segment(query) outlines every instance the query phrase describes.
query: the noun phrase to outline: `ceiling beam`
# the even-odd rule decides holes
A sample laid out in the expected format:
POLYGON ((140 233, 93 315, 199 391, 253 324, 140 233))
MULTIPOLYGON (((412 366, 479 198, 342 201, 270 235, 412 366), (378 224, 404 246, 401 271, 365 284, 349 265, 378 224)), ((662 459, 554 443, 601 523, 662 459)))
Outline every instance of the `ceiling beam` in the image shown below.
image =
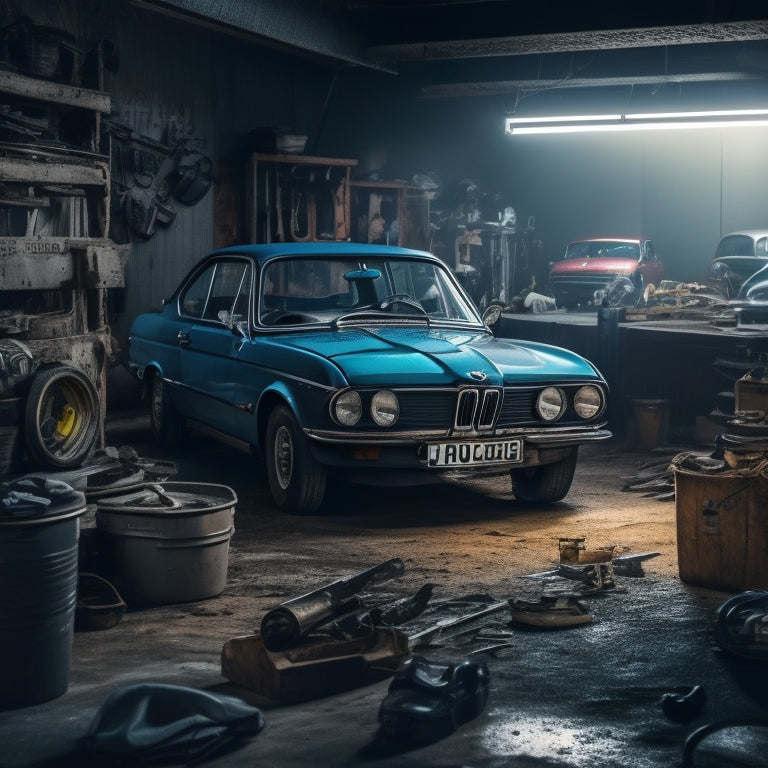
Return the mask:
POLYGON ((191 0, 130 0, 134 5, 195 24, 247 39, 255 39, 264 44, 289 52, 354 65, 389 71, 386 67, 368 61, 357 27, 323 3, 311 0, 191 0))
POLYGON ((428 85, 421 88, 420 95, 425 98, 446 98, 506 95, 518 91, 532 91, 574 88, 657 85, 687 83, 743 81, 761 79, 759 75, 740 72, 704 72, 700 73, 669 74, 652 76, 599 77, 589 78, 533 79, 522 79, 475 82, 454 82, 428 85))
POLYGON ((366 57, 371 62, 410 62, 464 59, 536 54, 640 48, 693 44, 754 41, 768 39, 768 20, 719 23, 578 32, 445 41, 434 41, 376 46, 367 48, 366 57))

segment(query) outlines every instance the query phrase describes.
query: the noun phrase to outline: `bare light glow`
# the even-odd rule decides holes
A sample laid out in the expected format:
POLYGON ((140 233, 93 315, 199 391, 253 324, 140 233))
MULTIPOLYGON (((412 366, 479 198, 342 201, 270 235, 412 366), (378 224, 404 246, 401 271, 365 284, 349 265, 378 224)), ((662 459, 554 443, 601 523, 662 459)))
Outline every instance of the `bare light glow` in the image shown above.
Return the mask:
POLYGON ((623 115, 617 114, 607 114, 605 115, 586 115, 564 116, 546 116, 530 118, 508 118, 507 125, 538 123, 544 124, 551 123, 571 123, 620 121, 623 115))
POLYGON ((746 127, 768 127, 768 109, 751 109, 749 110, 724 110, 658 113, 631 113, 623 115, 605 115, 553 116, 506 119, 506 134, 518 135, 624 131, 715 128, 746 127))

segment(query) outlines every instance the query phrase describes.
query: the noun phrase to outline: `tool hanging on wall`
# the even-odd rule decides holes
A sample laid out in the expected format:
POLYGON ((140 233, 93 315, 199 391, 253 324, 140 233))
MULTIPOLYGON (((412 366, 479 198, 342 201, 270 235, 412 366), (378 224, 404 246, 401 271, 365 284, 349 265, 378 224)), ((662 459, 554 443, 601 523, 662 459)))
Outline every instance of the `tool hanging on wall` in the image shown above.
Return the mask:
POLYGON ((290 230, 291 240, 297 242, 311 241, 316 239, 315 225, 316 215, 316 203, 314 195, 311 189, 308 187, 303 189, 291 188, 291 223, 290 230), (303 222, 304 230, 303 234, 299 231, 303 222), (299 221, 303 215, 304 221, 299 221))

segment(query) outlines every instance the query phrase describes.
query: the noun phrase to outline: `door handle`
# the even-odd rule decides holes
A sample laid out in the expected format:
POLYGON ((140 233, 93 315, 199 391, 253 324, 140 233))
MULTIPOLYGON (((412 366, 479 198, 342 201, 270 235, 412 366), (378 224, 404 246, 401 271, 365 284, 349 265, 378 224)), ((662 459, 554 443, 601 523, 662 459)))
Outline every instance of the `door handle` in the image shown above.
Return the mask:
POLYGON ((185 331, 179 331, 177 335, 177 339, 179 346, 184 347, 188 347, 191 343, 189 332, 185 331))

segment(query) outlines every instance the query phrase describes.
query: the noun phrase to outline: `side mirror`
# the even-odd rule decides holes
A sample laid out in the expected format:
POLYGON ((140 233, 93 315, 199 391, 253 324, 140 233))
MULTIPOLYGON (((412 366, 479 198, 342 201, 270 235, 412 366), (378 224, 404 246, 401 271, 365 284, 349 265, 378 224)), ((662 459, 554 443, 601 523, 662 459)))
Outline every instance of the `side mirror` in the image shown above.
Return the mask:
POLYGON ((217 314, 218 320, 224 324, 229 330, 236 334, 244 337, 246 334, 245 321, 242 320, 242 316, 238 314, 233 314, 226 310, 220 310, 217 314))
POLYGON ((493 325, 500 319, 503 308, 500 304, 492 303, 483 311, 482 319, 485 326, 490 328, 493 325))

